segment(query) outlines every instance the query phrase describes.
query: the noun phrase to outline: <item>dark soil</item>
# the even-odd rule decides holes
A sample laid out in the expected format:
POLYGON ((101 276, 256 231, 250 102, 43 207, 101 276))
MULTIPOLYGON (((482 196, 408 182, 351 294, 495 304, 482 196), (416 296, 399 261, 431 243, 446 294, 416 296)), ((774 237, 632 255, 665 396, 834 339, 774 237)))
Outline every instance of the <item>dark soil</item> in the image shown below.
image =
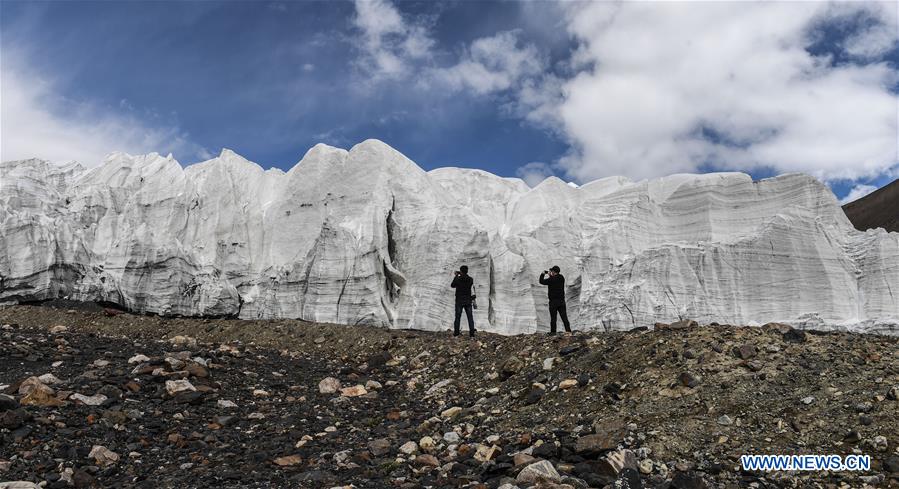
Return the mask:
POLYGON ((757 328, 717 325, 552 337, 529 335, 510 337, 479 333, 477 339, 453 338, 448 334, 307 323, 291 320, 169 319, 63 304, 66 309, 19 305, 0 309, 0 389, 14 399, 0 397, 0 481, 25 480, 53 487, 336 487, 382 488, 535 486, 515 479, 535 461, 548 460, 559 474, 542 488, 632 487, 899 487, 899 338, 861 334, 802 332, 778 324, 757 328), (870 454, 873 468, 865 472, 759 473, 740 470, 740 454, 830 454, 870 454), (27 394, 32 377, 50 373, 60 380, 46 397, 27 394), (321 393, 318 383, 331 376, 343 387, 368 386, 358 392, 321 393), (186 380, 196 391, 168 393, 167 382, 186 380), (77 395, 107 397, 97 406, 84 404, 77 395), (119 459, 105 461, 97 445, 115 453, 119 459))

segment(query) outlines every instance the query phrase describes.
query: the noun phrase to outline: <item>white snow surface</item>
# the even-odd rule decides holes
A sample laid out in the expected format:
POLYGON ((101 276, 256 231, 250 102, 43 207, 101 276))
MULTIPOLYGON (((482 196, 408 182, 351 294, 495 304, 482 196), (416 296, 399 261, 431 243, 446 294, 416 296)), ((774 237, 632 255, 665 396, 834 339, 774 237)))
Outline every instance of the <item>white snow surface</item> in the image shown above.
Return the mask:
POLYGON ((743 173, 678 175, 636 183, 622 177, 606 178, 577 187, 552 177, 531 189, 522 181, 472 169, 443 168, 427 172, 385 143, 368 139, 348 151, 318 144, 291 171, 267 170, 226 149, 216 158, 184 168, 170 156, 111 154, 102 166, 88 170, 76 164, 58 166, 37 159, 0 163, 0 304, 58 298, 114 302, 134 311, 167 315, 278 318, 431 330, 451 328, 453 306, 452 271, 466 263, 475 282, 478 302, 475 319, 478 330, 510 334, 548 331, 547 290, 536 282, 541 271, 558 264, 566 278, 568 313, 576 329, 620 330, 689 318, 703 323, 758 324, 775 321, 806 327, 899 333, 899 233, 854 230, 830 190, 811 176, 790 174, 755 182, 743 173))

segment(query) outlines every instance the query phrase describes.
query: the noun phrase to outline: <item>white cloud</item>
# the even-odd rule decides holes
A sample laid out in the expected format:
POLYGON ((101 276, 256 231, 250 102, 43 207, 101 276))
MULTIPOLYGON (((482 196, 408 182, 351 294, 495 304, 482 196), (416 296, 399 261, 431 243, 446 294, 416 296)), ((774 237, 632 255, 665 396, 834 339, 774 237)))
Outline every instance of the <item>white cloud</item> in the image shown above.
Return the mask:
POLYGON ((361 37, 358 41, 362 56, 357 62, 369 75, 379 78, 395 79, 408 76, 410 68, 410 61, 424 59, 430 56, 430 50, 434 43, 425 26, 407 22, 396 7, 388 0, 356 0, 355 4, 356 14, 353 19, 354 26, 359 30, 361 37))
POLYGON ((840 204, 844 205, 859 199, 873 192, 879 188, 871 185, 862 184, 858 184, 853 187, 847 195, 840 200, 840 204))
POLYGON ((23 57, 5 47, 0 75, 0 141, 0 160, 5 161, 33 158, 35 157, 57 162, 76 160, 86 166, 100 165, 108 153, 122 151, 134 154, 154 152, 173 153, 176 157, 192 159, 209 153, 202 147, 192 142, 176 127, 151 126, 135 117, 128 101, 123 99, 118 105, 119 112, 103 109, 89 102, 76 102, 60 95, 54 82, 37 74, 22 62, 23 57))
POLYGON ((880 173, 897 164, 897 95, 887 90, 897 82, 897 72, 884 63, 866 62, 832 65, 829 58, 813 56, 806 50, 818 24, 833 17, 860 13, 878 21, 846 39, 844 48, 850 56, 872 58, 895 42, 896 3, 850 3, 834 5, 817 2, 709 2, 678 3, 654 2, 594 2, 569 5, 568 30, 580 45, 569 61, 578 74, 564 80, 549 78, 549 83, 524 82, 519 101, 530 109, 528 119, 551 125, 571 143, 572 151, 559 162, 571 177, 583 181, 610 175, 644 178, 709 168, 749 170, 768 166, 780 172, 802 171, 824 179, 855 179, 880 173))
POLYGON ((851 56, 865 60, 876 59, 894 49, 899 39, 896 32, 899 27, 899 12, 895 3, 879 2, 874 1, 865 3, 863 9, 855 5, 843 3, 831 3, 821 17, 830 22, 846 25, 855 22, 870 22, 866 27, 855 32, 842 42, 842 46, 846 53, 851 56))
POLYGON ((532 162, 517 168, 516 175, 523 180, 524 180, 527 185, 533 188, 550 176, 554 175, 552 168, 548 164, 541 162, 532 162))
POLYGON ((452 92, 469 91, 478 96, 512 89, 528 78, 541 73, 545 68, 546 61, 533 44, 525 44, 520 41, 518 31, 504 31, 492 36, 477 39, 464 48, 456 61, 446 66, 433 66, 435 42, 425 23, 404 17, 394 4, 387 0, 357 0, 353 23, 359 33, 358 43, 361 57, 355 61, 371 79, 366 81, 378 81, 387 80, 408 82, 411 78, 416 80, 415 86, 420 89, 429 90, 436 88, 452 92))
POLYGON ((492 36, 475 40, 467 50, 458 63, 451 67, 435 69, 431 74, 434 80, 455 90, 471 89, 475 93, 480 95, 510 89, 523 80, 537 75, 545 69, 546 62, 534 45, 521 43, 517 31, 505 31, 492 36))

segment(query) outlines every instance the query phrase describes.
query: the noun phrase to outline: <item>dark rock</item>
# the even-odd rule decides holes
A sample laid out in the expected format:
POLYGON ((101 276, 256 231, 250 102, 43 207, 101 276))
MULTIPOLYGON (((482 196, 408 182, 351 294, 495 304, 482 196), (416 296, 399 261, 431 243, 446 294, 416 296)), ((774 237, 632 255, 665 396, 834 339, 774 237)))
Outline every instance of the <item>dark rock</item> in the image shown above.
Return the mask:
POLYGON ((195 405, 203 403, 204 393, 197 391, 185 391, 177 393, 173 398, 173 401, 178 404, 193 404, 195 405))
POLYGON ((590 375, 586 373, 581 373, 583 374, 578 375, 577 380, 579 388, 580 387, 584 387, 588 385, 590 381, 590 375))
POLYGON ((237 416, 220 415, 213 418, 213 422, 221 426, 226 427, 235 424, 238 420, 237 416))
POLYGON ((499 374, 500 374, 500 380, 504 381, 508 379, 522 370, 524 366, 523 362, 516 356, 513 356, 506 359, 501 366, 499 374))
POLYGON ((392 359, 392 355, 388 352, 382 352, 376 353, 368 357, 365 362, 370 369, 374 369, 383 367, 386 363, 392 359))
POLYGON ((617 489, 643 489, 644 486, 638 471, 632 468, 624 468, 618 475, 617 479, 614 481, 613 486, 617 489))
POLYGON ((679 382, 683 385, 687 387, 693 388, 701 384, 701 377, 690 372, 682 372, 678 378, 679 382))
POLYGON ((698 474, 694 472, 677 472, 672 479, 671 484, 671 489, 706 489, 710 488, 709 484, 698 474))
POLYGON ((391 448, 391 444, 389 440, 383 438, 374 440, 368 443, 368 448, 374 457, 379 457, 385 455, 389 453, 391 448))
POLYGON ((76 489, 99 487, 99 485, 95 477, 83 470, 78 469, 73 472, 72 478, 76 489))
POLYGON ((535 448, 532 453, 534 457, 547 459, 556 458, 558 457, 559 449, 554 443, 550 442, 546 442, 535 448))
POLYGON ((531 387, 525 398, 525 405, 532 405, 538 403, 542 398, 545 393, 544 389, 535 386, 531 387))
POLYGON ((15 398, 9 395, 4 394, 0 394, 0 412, 10 410, 18 409, 19 404, 15 398))
POLYGON ((298 480, 304 482, 309 482, 316 483, 316 487, 324 487, 324 485, 331 484, 337 480, 331 473, 321 470, 313 470, 302 474, 301 474, 298 480), (317 485, 322 483, 323 485, 317 485))
POLYGON ((97 392, 97 394, 101 394, 106 396, 107 398, 115 400, 122 398, 122 391, 114 386, 108 384, 101 387, 97 392))
POLYGON ((895 474, 899 474, 899 456, 888 456, 883 462, 883 468, 887 471, 895 474))
POLYGON ((440 464, 439 460, 435 456, 428 454, 424 454, 416 457, 415 464, 421 466, 438 467, 440 464))
POLYGON ((199 364, 195 363, 189 363, 184 369, 192 376, 199 378, 206 378, 209 376, 209 372, 207 368, 199 364))
POLYGON ((852 443, 853 444, 858 443, 861 439, 861 434, 856 430, 851 430, 845 435, 843 440, 848 443, 852 443))
POLYGON ((806 342, 807 338, 806 332, 802 330, 792 328, 783 333, 782 337, 784 342, 801 343, 806 342))
POLYGON ((583 348, 583 345, 579 343, 575 343, 566 346, 560 349, 559 352, 560 356, 566 356, 575 352, 583 348))
POLYGON ((609 470, 607 464, 594 460, 577 463, 574 467, 572 472, 592 486, 599 487, 604 487, 614 482, 617 474, 609 470))
POLYGON ((685 319, 670 324, 667 329, 678 330, 685 329, 694 328, 698 327, 698 323, 693 320, 685 319))
POLYGON ((23 409, 15 409, 11 410, 7 410, 0 413, 0 428, 4 428, 12 430, 18 428, 30 419, 30 414, 23 409))
POLYGON ((747 369, 752 372, 759 372, 764 368, 764 364, 762 362, 755 360, 750 360, 752 361, 747 361, 742 364, 747 369))
POLYGON ((575 447, 575 451, 580 454, 595 454, 604 451, 610 450, 615 448, 620 440, 618 436, 614 436, 610 433, 601 433, 599 434, 593 434, 580 437, 576 440, 575 447))
POLYGON ((757 349, 754 345, 746 344, 738 347, 734 347, 733 352, 736 357, 741 359, 746 360, 753 358, 757 355, 757 349))

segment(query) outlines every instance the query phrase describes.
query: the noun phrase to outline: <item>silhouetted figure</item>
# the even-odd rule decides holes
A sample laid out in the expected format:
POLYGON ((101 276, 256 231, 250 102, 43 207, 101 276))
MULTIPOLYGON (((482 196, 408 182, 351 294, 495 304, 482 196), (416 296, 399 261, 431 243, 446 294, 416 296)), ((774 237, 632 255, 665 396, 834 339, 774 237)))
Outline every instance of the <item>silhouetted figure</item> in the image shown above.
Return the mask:
POLYGON ((472 292, 473 284, 473 280, 468 274, 468 267, 463 265, 460 270, 454 272, 455 275, 450 287, 455 288, 455 307, 454 336, 460 336, 460 322, 462 311, 466 312, 469 328, 469 335, 474 338, 475 332, 473 321, 472 305, 473 297, 472 292))
POLYGON ((560 268, 557 266, 552 266, 549 271, 543 271, 539 278, 539 284, 548 286, 549 309, 551 318, 549 335, 555 335, 557 324, 557 314, 561 316, 566 332, 571 332, 570 325, 567 315, 564 290, 565 286, 564 278, 560 273, 560 268), (548 277, 544 278, 548 273, 548 277))

